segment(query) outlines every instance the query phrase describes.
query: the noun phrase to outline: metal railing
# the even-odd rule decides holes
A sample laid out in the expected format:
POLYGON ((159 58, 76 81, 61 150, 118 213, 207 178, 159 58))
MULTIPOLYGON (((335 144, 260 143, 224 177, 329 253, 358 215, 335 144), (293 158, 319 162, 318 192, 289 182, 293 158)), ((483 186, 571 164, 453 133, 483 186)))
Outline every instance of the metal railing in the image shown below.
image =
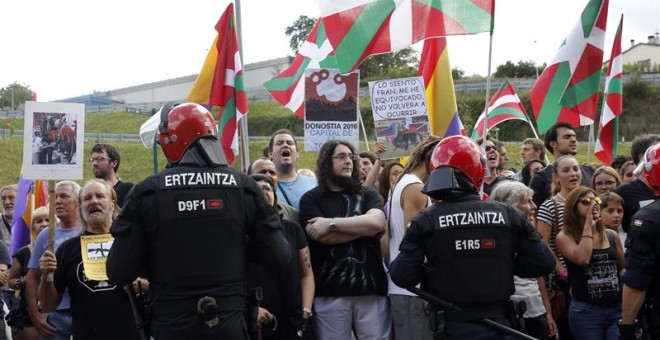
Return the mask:
MULTIPOLYGON (((85 105, 85 113, 112 112, 128 112, 149 115, 151 115, 153 110, 157 110, 166 102, 145 102, 141 103, 121 104, 99 105, 85 105)), ((486 81, 469 82, 455 81, 454 85, 456 93, 467 93, 484 92, 486 88, 486 81)), ((257 101, 272 101, 274 99, 266 89, 262 86, 246 88, 247 99, 252 102, 257 101)), ((510 79, 517 90, 526 90, 531 89, 536 80, 534 79, 510 79)), ((660 73, 640 74, 639 77, 641 80, 655 85, 660 85, 660 73)), ((11 118, 24 116, 21 109, 15 110, 0 109, 0 118, 11 118)), ((491 83, 491 91, 495 90, 501 86, 503 80, 499 79, 494 79, 491 83)), ((369 97, 369 93, 367 88, 360 88, 359 93, 360 97, 369 97)), ((628 82, 631 78, 638 77, 637 75, 624 75, 624 83, 628 82)), ((603 75, 602 82, 604 84, 605 77, 603 75)))

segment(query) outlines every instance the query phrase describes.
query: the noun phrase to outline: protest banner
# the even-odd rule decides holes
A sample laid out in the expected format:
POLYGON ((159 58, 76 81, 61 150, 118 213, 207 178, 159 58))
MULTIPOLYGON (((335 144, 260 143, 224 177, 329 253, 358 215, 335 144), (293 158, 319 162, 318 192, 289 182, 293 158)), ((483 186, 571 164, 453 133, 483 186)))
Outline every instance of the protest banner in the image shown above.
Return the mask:
POLYGON ((359 73, 341 74, 335 69, 305 69, 305 76, 304 151, 319 151, 322 145, 329 140, 345 140, 359 149, 358 111, 358 99, 359 73))
POLYGON ((410 77, 369 82, 369 90, 371 97, 372 110, 376 132, 376 139, 386 145, 386 151, 380 158, 387 159, 409 156, 416 145, 429 135, 430 131, 424 84, 422 77, 410 77))

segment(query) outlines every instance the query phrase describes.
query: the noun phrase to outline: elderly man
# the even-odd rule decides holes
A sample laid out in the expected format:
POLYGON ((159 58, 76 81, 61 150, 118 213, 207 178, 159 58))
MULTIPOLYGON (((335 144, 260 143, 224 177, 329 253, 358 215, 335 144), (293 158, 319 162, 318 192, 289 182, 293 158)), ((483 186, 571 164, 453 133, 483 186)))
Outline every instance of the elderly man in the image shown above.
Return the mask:
MULTIPOLYGON (((273 180, 276 189, 278 186, 278 177, 274 163, 268 158, 265 157, 260 159, 255 160, 248 169, 248 174, 262 174, 267 176, 273 180)), ((297 211, 290 205, 277 199, 275 195, 275 199, 277 211, 280 218, 298 223, 299 221, 299 217, 297 211)))
POLYGON ((104 269, 101 276, 93 275, 94 271, 92 264, 83 262, 83 258, 91 259, 104 266, 106 257, 113 240, 109 233, 112 223, 119 211, 116 194, 108 182, 96 179, 90 181, 82 188, 79 201, 84 231, 79 237, 74 237, 62 243, 56 253, 46 250, 40 260, 42 278, 39 290, 39 297, 44 311, 54 310, 61 301, 67 289, 71 299, 72 331, 75 339, 132 339, 137 335, 127 294, 122 288, 108 281, 104 269), (54 281, 48 281, 45 276, 54 272, 54 281))
POLYGON ((3 212, 0 216, 0 235, 8 248, 11 240, 11 226, 13 214, 17 191, 17 184, 11 184, 11 185, 7 185, 0 188, 0 198, 2 201, 3 212))
MULTIPOLYGON (((37 292, 42 276, 39 261, 47 248, 49 229, 44 229, 37 237, 34 243, 28 267, 29 271, 26 277, 26 295, 29 314, 33 324, 42 338, 49 339, 70 339, 72 322, 70 313, 69 294, 65 292, 60 303, 54 311, 48 314, 44 313, 39 309, 37 292)), ((65 240, 80 235, 81 225, 78 198, 80 186, 72 181, 61 181, 56 184, 55 191, 55 214, 59 221, 55 226, 54 237, 54 243, 55 251, 65 240)))

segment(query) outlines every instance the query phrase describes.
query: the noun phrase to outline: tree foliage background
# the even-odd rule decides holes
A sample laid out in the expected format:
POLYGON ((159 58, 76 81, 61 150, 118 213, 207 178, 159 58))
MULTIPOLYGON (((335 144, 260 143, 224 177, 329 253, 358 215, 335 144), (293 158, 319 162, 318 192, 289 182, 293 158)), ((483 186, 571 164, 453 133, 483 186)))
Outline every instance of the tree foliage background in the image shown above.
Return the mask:
MULTIPOLYGON (((369 81, 391 78, 408 77, 416 75, 419 60, 417 51, 409 47, 397 52, 375 55, 369 57, 359 66, 361 83, 363 87, 369 81)), ((289 39, 289 44, 294 54, 301 47, 316 21, 316 20, 305 15, 301 15, 293 22, 291 26, 286 27, 285 34, 289 39)))
POLYGON ((29 86, 23 85, 15 82, 3 88, 0 88, 0 108, 10 107, 14 110, 21 104, 27 101, 32 99, 32 91, 29 86))
POLYGON ((492 75, 497 78, 535 78, 542 73, 546 66, 546 64, 541 65, 537 67, 535 62, 531 61, 520 61, 516 64, 509 60, 504 64, 500 65, 496 68, 496 72, 492 75))

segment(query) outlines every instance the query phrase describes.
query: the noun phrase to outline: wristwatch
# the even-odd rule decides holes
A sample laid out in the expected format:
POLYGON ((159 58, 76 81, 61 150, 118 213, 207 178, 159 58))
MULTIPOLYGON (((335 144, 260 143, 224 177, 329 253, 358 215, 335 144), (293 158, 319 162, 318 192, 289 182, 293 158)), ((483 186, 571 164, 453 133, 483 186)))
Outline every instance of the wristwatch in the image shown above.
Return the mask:
POLYGON ((311 309, 304 307, 303 309, 302 307, 302 312, 305 313, 307 313, 309 317, 312 317, 313 315, 313 311, 311 309))
POLYGON ((339 229, 338 228, 336 225, 336 219, 333 217, 330 222, 328 232, 335 232, 339 229))

